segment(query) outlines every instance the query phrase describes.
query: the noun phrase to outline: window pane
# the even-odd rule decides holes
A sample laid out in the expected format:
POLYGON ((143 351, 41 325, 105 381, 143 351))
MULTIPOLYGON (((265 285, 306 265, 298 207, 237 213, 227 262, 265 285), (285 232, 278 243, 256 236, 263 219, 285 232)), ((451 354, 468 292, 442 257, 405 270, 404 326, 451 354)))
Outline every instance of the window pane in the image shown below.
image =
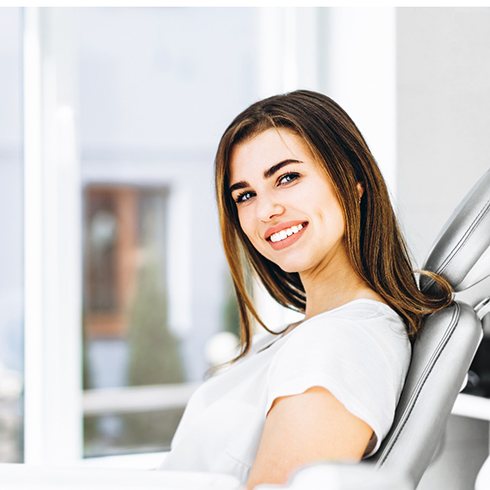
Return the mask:
POLYGON ((80 132, 84 212, 84 322, 85 456, 168 448, 189 394, 202 379, 211 362, 206 356, 206 343, 222 330, 237 332, 237 315, 220 241, 213 185, 213 161, 218 139, 233 115, 257 98, 258 53, 256 44, 258 24, 257 9, 196 8, 106 9, 78 9, 80 40, 80 132))
POLYGON ((23 429, 22 410, 23 358, 23 188, 22 157, 21 96, 21 18, 20 9, 2 8, 0 12, 0 150, 0 226, 3 233, 0 248, 0 434, 0 462, 23 462, 22 438, 23 429))

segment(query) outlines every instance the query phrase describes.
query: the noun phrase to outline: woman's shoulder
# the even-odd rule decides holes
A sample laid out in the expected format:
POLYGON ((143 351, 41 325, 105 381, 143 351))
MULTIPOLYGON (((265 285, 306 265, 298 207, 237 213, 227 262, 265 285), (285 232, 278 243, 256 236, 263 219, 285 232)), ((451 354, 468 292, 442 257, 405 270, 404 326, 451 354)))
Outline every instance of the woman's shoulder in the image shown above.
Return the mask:
POLYGON ((284 338, 287 334, 287 330, 289 330, 290 325, 285 324, 279 329, 274 333, 268 331, 262 330, 254 334, 252 338, 251 354, 258 353, 264 350, 274 344, 279 340, 284 338))

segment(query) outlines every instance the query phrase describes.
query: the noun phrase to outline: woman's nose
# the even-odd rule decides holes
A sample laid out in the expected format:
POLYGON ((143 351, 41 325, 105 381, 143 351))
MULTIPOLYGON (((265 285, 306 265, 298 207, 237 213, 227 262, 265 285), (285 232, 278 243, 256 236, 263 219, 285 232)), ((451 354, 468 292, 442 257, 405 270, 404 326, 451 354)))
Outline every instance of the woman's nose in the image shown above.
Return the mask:
POLYGON ((262 196, 257 204, 257 218, 263 222, 267 222, 276 216, 279 216, 284 213, 285 208, 282 204, 273 199, 262 196))

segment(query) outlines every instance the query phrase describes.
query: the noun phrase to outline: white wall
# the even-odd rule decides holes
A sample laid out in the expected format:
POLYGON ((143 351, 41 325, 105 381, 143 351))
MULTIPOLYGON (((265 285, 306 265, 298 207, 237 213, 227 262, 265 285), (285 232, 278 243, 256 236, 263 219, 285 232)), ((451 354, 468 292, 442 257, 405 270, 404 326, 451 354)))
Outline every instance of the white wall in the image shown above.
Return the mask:
POLYGON ((395 89, 395 8, 374 8, 331 8, 322 10, 320 19, 323 27, 320 40, 324 46, 323 67, 323 90, 344 108, 354 121, 365 138, 380 167, 392 197, 397 193, 396 168, 395 89))

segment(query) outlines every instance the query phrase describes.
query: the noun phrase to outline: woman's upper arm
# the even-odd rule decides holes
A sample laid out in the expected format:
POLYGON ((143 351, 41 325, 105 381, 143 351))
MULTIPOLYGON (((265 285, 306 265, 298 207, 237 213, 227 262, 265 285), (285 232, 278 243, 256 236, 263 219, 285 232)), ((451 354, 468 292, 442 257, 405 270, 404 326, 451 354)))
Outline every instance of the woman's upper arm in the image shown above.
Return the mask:
POLYGON ((362 457, 373 432, 368 424, 348 411, 327 389, 315 385, 301 394, 276 398, 267 415, 255 461, 252 467, 247 485, 248 490, 260 483, 285 483, 292 472, 305 464, 323 460, 344 460, 359 461, 362 457))

